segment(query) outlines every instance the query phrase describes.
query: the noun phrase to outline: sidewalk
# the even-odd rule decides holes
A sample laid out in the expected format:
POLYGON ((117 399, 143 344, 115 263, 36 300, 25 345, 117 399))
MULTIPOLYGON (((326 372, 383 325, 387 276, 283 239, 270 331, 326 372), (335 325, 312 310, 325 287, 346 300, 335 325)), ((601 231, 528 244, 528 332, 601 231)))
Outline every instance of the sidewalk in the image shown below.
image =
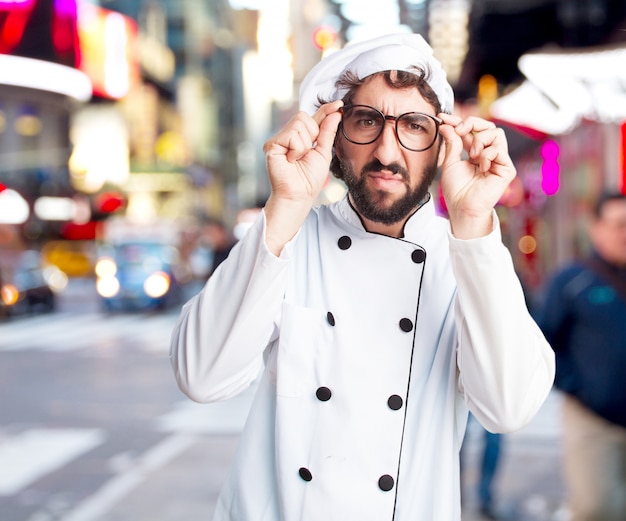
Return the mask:
MULTIPOLYGON (((495 509, 503 521, 568 521, 568 515, 565 505, 565 492, 561 472, 560 414, 561 396, 558 392, 553 391, 531 424, 520 431, 503 436, 499 468, 494 483, 494 495, 495 509)), ((478 512, 477 497, 478 468, 477 461, 482 449, 482 434, 476 422, 470 424, 467 435, 466 469, 463 478, 463 521, 484 521, 478 512)))

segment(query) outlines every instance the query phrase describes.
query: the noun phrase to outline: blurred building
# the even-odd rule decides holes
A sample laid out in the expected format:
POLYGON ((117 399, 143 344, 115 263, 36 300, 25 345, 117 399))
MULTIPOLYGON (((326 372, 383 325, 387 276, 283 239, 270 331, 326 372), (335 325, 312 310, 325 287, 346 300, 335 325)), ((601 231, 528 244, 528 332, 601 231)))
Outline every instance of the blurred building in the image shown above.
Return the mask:
MULTIPOLYGON (((262 144, 298 110, 298 88, 306 73, 324 56, 352 40, 399 30, 421 32, 432 45, 457 93, 457 112, 490 117, 505 127, 520 175, 498 208, 518 264, 538 279, 555 262, 580 251, 580 217, 597 191, 608 186, 624 188, 624 114, 615 108, 621 103, 622 62, 598 70, 593 60, 577 67, 566 65, 568 55, 622 48, 626 41, 626 4, 618 0, 382 0, 365 5, 359 0, 274 0, 269 2, 238 0, 0 0, 0 194, 5 210, 26 240, 38 242, 54 238, 93 240, 106 237, 104 221, 115 215, 115 233, 122 233, 124 222, 154 230, 179 227, 190 229, 216 217, 233 226, 245 209, 261 206, 269 193, 262 144), (549 54, 563 55, 552 60, 547 70, 537 66, 549 54), (583 93, 568 99, 562 93, 583 93), (560 184, 546 182, 558 175, 560 184)), ((331 201, 341 195, 341 187, 331 183, 321 200, 331 201)))
POLYGON ((76 20, 76 3, 30 0, 21 2, 0 2, 0 181, 5 189, 0 192, 0 226, 10 226, 21 229, 26 238, 36 239, 42 235, 56 230, 55 221, 47 218, 46 212, 57 215, 64 212, 75 193, 71 185, 68 166, 71 149, 69 137, 70 119, 75 110, 91 98, 93 85, 87 75, 79 70, 80 58, 76 20), (46 197, 40 205, 36 204, 40 197, 46 197))

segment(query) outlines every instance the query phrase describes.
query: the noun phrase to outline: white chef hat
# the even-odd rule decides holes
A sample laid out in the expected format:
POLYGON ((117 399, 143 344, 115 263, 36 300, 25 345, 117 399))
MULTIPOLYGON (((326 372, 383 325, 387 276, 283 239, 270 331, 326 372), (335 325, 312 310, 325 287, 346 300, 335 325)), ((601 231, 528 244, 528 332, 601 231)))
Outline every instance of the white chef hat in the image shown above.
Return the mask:
POLYGON ((349 44, 321 60, 303 79, 300 89, 300 109, 312 115, 318 108, 318 98, 331 101, 343 98, 347 91, 345 88, 337 88, 335 84, 338 78, 348 69, 360 79, 375 73, 390 70, 398 70, 414 72, 414 67, 422 68, 426 71, 425 79, 437 96, 443 112, 452 113, 454 101, 452 89, 446 78, 446 74, 439 61, 434 58, 432 49, 420 34, 403 33, 401 34, 391 34, 360 42, 349 44))

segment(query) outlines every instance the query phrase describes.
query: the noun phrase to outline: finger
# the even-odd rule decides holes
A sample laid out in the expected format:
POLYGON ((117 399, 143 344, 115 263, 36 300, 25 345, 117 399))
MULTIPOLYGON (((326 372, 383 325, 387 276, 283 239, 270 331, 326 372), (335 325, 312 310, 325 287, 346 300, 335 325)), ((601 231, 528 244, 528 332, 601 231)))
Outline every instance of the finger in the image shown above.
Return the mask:
POLYGON ((508 153, 508 146, 504 134, 502 130, 494 128, 474 134, 469 148, 468 155, 472 161, 480 165, 480 170, 484 172, 490 169, 489 164, 494 162, 504 166, 512 166, 512 160, 508 153))
POLYGON ((440 126, 439 132, 443 139, 445 144, 444 159, 441 167, 445 169, 445 168, 450 165, 461 160, 461 156, 463 152, 463 142, 459 135, 455 132, 455 128, 449 124, 445 124, 440 126))
POLYGON ((464 136, 470 134, 474 134, 489 130, 496 129, 495 123, 481 118, 471 116, 462 121, 454 127, 456 131, 460 136, 464 136))
POLYGON ((300 112, 295 115, 287 126, 290 133, 286 156, 287 160, 292 162, 300 159, 308 153, 311 149, 315 147, 327 157, 329 158, 332 150, 332 146, 341 115, 338 110, 344 103, 340 100, 334 102, 322 105, 311 117, 304 112, 300 112))
POLYGON ((468 155, 472 158, 477 158, 486 147, 501 148, 506 151, 506 140, 499 140, 499 134, 496 128, 466 135, 463 139, 468 151, 468 155))
POLYGON ((339 109, 343 106, 343 100, 338 100, 333 102, 321 105, 319 109, 314 113, 312 117, 315 122, 320 126, 322 122, 329 114, 337 113, 339 109))
POLYGON ((263 150, 270 155, 281 155, 285 156, 287 160, 291 162, 299 158, 311 149, 314 140, 319 132, 319 128, 310 116, 304 113, 299 113, 294 116, 282 130, 266 143, 263 150))
POLYGON ((321 123, 320 126, 320 131, 317 139, 316 150, 329 160, 332 155, 332 149, 334 145, 336 135, 341 118, 341 114, 336 111, 327 115, 321 123))

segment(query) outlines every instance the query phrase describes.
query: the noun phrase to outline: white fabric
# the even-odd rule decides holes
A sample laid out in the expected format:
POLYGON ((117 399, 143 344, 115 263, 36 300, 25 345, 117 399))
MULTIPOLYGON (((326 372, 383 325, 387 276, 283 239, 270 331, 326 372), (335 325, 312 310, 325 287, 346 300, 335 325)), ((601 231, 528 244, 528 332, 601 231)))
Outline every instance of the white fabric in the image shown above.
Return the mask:
POLYGON ((460 519, 459 454, 469 408, 484 426, 494 431, 511 431, 529 422, 549 392, 555 374, 553 353, 526 310, 522 291, 497 228, 488 237, 464 242, 454 239, 445 220, 436 216, 432 200, 407 221, 403 240, 366 232, 345 198, 338 203, 313 210, 299 232, 278 259, 264 247, 264 213, 209 280, 202 292, 185 305, 172 338, 171 359, 180 389, 199 402, 227 399, 248 387, 264 368, 233 468, 217 503, 214 521, 309 521, 358 519, 364 521, 456 521, 460 519), (388 493, 378 487, 379 476, 392 475, 395 484, 388 493), (319 386, 329 387, 333 396, 326 402, 315 397, 319 386), (402 397, 402 408, 393 411, 386 402, 392 394, 402 397), (401 318, 408 318, 414 327, 406 333, 399 325, 401 318), (305 482, 298 473, 301 466, 311 471, 312 479, 305 482), (343 236, 352 239, 348 249, 337 246, 343 236), (414 257, 415 250, 426 251, 425 263, 414 257))
POLYGON ((416 66, 425 69, 427 82, 436 94, 444 112, 451 113, 454 106, 453 90, 447 80, 446 74, 439 61, 434 58, 432 49, 420 34, 401 33, 387 35, 369 40, 350 44, 324 58, 304 77, 300 89, 300 109, 310 114, 317 110, 319 96, 323 99, 330 101, 341 99, 346 93, 345 89, 337 89, 335 83, 343 72, 350 70, 362 79, 372 74, 388 70, 399 70, 413 72, 416 66))

